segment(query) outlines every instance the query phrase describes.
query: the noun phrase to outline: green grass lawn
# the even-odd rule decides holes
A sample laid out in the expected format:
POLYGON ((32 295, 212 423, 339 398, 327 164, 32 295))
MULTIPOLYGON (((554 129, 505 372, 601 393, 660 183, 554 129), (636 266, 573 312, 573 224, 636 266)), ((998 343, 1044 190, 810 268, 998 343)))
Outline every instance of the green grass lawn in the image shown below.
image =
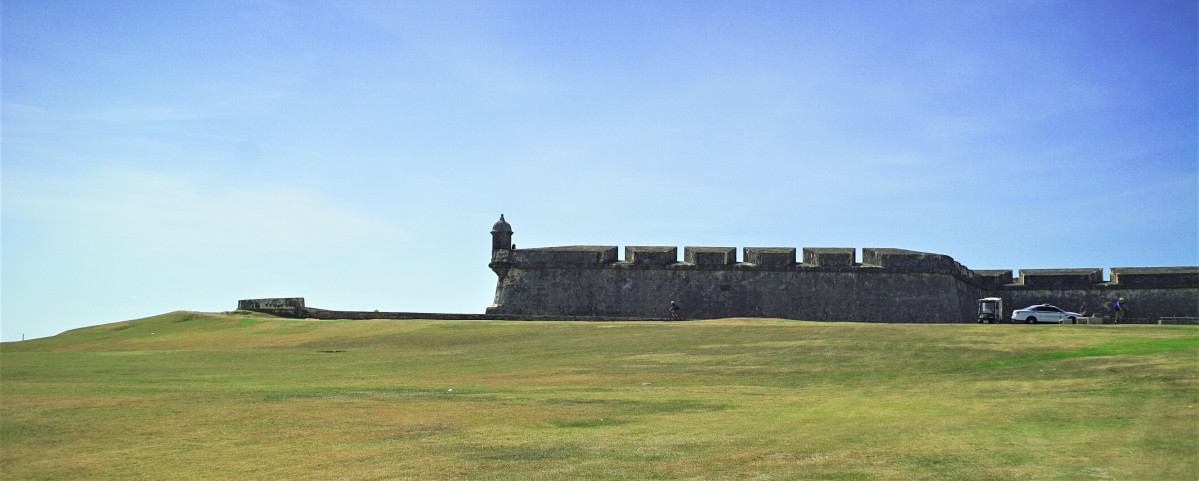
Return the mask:
POLYGON ((50 338, 0 345, 0 479, 759 479, 1194 480, 1199 476, 1199 331, 1197 326, 901 325, 738 319, 673 323, 581 323, 473 321, 302 321, 238 314, 177 313, 76 330, 50 338))

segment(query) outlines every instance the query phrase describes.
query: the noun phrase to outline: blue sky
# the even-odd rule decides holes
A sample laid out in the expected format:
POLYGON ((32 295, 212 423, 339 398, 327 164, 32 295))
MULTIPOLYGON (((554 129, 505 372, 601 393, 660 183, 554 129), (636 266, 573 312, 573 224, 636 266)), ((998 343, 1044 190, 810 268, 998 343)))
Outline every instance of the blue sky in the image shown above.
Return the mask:
POLYGON ((176 310, 231 311, 240 298, 304 296, 312 306, 333 309, 480 312, 493 300, 495 276, 488 268, 491 225, 502 212, 512 224, 518 247, 582 244, 832 247, 894 247, 945 254, 974 269, 1199 265, 1196 9, 1195 2, 803 2, 353 2, 347 1, 79 2, 8 0, 2 6, 2 286, 0 336, 5 342, 176 310))

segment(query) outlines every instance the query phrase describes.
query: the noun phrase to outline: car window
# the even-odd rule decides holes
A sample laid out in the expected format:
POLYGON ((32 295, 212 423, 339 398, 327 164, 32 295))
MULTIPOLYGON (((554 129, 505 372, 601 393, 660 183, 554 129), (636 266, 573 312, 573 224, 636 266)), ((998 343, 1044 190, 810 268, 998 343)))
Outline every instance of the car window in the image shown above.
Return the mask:
POLYGON ((1061 309, 1054 306, 1046 306, 1046 310, 1048 311, 1055 312, 1063 312, 1061 309))

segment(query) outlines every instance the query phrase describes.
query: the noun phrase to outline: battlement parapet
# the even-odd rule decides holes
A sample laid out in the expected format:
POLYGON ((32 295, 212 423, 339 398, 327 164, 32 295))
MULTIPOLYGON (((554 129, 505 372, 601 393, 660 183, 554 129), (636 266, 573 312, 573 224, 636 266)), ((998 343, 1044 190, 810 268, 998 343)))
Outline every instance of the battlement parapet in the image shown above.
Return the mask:
POLYGON ((688 246, 684 248, 684 262, 695 265, 704 266, 730 266, 736 263, 736 247, 702 247, 688 246))
POLYGON ((862 265, 889 268, 897 268, 952 272, 964 276, 967 270, 948 256, 936 254, 892 248, 862 248, 862 265))
POLYGON ((790 247, 743 247, 742 262, 737 262, 737 247, 685 246, 683 262, 678 261, 678 248, 674 246, 624 246, 624 259, 618 259, 618 246, 593 246, 578 245, 510 250, 493 250, 492 267, 499 265, 531 268, 550 267, 670 268, 675 269, 730 269, 807 270, 877 268, 910 271, 943 272, 977 283, 982 283, 974 273, 948 256, 890 248, 863 248, 863 263, 855 263, 856 248, 803 248, 803 259, 797 259, 798 248, 790 247))
POLYGON ((793 267, 796 263, 796 253, 797 249, 792 247, 745 247, 743 250, 743 259, 744 263, 760 266, 783 267, 793 267))
POLYGON ((1014 279, 1012 270, 1008 269, 1006 270, 974 270, 974 280, 985 287, 992 289, 998 289, 1012 283, 1014 279))
POLYGON ((855 248, 814 248, 804 247, 802 251, 803 264, 808 265, 826 267, 850 267, 854 265, 855 261, 855 248))
MULTIPOLYGON (((683 261, 678 260, 678 248, 674 246, 624 246, 624 259, 619 258, 619 246, 576 245, 512 250, 493 250, 492 268, 524 267, 528 268, 573 267, 634 269, 651 269, 662 268, 692 270, 752 269, 810 271, 845 271, 882 272, 889 271, 945 273, 977 287, 988 289, 1062 289, 1091 287, 1106 288, 1199 288, 1199 266, 1169 267, 1133 267, 1111 268, 1111 281, 1104 282, 1102 268, 1020 269, 1014 278, 1012 270, 972 270, 946 255, 893 248, 861 248, 861 263, 855 263, 856 248, 842 247, 803 247, 801 259, 796 259, 797 249, 792 247, 743 247, 742 262, 737 262, 737 247, 685 246, 683 261)), ((259 309, 302 309, 302 298, 244 300, 259 309)))
POLYGON ((561 247, 554 247, 513 250, 511 256, 512 262, 519 264, 544 265, 563 265, 598 266, 617 262, 618 252, 618 246, 565 246, 561 247))
POLYGON ((1102 283, 1102 268, 1069 268, 1067 269, 1019 269, 1018 284, 1034 288, 1046 288, 1050 289, 1065 288, 1088 287, 1092 285, 1102 283))
POLYGON ((625 246, 625 261, 635 265, 652 265, 661 266, 674 264, 678 262, 677 247, 673 246, 625 246))
POLYGON ((1126 287, 1145 287, 1149 288, 1162 287, 1199 287, 1199 266, 1183 266, 1179 267, 1123 267, 1110 269, 1112 282, 1126 287))

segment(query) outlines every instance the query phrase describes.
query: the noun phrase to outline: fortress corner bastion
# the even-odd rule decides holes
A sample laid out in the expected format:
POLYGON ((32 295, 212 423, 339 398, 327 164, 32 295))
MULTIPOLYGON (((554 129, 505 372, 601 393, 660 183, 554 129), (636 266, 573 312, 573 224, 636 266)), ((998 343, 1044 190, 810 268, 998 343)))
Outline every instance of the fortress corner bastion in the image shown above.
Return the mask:
POLYGON ((679 302, 684 318, 765 317, 820 321, 957 323, 975 321, 976 300, 986 297, 1001 297, 1009 309, 1047 302, 1071 311, 1084 308, 1093 313, 1120 296, 1129 299, 1137 317, 1199 316, 1199 266, 1169 267, 1110 267, 1110 281, 1104 281, 1102 268, 1044 269, 998 270, 971 270, 945 255, 890 248, 862 248, 860 260, 854 247, 744 247, 738 263, 736 247, 684 246, 681 262, 677 246, 625 246, 622 253, 618 246, 584 245, 515 249, 512 225, 502 216, 493 226, 490 268, 498 277, 494 302, 486 311, 489 316, 572 316, 661 318, 672 300, 679 302))

